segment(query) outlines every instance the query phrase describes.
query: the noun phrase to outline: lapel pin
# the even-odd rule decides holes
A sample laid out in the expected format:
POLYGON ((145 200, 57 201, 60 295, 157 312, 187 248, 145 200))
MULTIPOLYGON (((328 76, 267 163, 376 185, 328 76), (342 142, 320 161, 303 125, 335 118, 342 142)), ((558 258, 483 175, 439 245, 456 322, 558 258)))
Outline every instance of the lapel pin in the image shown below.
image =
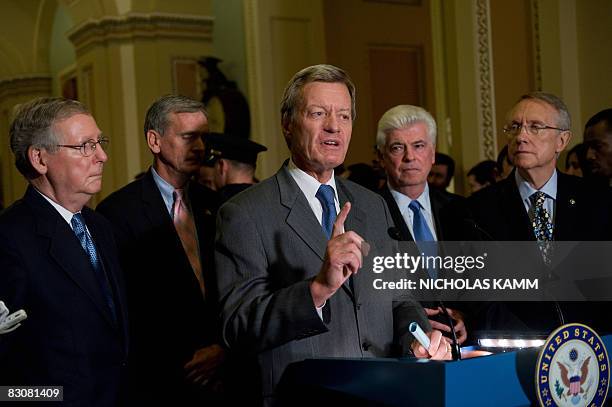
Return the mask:
POLYGON ((576 203, 575 199, 571 198, 569 200, 569 205, 571 206, 575 206, 576 204, 576 203))

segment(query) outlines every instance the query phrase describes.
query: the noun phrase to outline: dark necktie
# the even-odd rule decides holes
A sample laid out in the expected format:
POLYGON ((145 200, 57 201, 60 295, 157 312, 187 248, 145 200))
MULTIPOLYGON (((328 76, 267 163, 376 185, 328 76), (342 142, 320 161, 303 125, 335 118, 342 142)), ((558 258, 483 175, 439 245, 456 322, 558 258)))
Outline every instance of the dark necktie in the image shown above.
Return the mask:
POLYGON ((530 196, 530 199, 534 208, 533 212, 532 227, 545 263, 550 266, 552 258, 552 246, 549 242, 553 241, 553 224, 550 216, 544 205, 547 195, 541 191, 537 191, 530 196))
POLYGON ((322 184, 319 188, 315 196, 320 202, 322 206, 323 211, 322 216, 322 228, 329 240, 332 234, 333 226, 337 216, 336 212, 334 196, 335 198, 333 187, 322 184))
POLYGON ((103 269, 98 253, 92 240, 86 230, 84 220, 81 212, 73 215, 71 222, 72 227, 75 234, 79 240, 82 247, 85 251, 94 270, 96 278, 102 291, 103 295, 112 315, 114 321, 117 322, 115 306, 111 287, 103 269))
MULTIPOLYGON (((413 233, 415 242, 424 255, 430 257, 437 256, 437 248, 435 243, 429 243, 432 242, 436 242, 421 210, 421 205, 417 200, 413 200, 409 205, 409 209, 413 212, 413 233), (419 245, 419 242, 426 242, 419 245)), ((432 278, 436 278, 437 272, 435 268, 429 268, 428 273, 432 278)))
POLYGON ((529 197, 534 207, 534 214, 532 224, 535 236, 538 241, 553 241, 553 227, 552 220, 548 212, 544 206, 545 200, 547 196, 543 191, 537 191, 529 197))

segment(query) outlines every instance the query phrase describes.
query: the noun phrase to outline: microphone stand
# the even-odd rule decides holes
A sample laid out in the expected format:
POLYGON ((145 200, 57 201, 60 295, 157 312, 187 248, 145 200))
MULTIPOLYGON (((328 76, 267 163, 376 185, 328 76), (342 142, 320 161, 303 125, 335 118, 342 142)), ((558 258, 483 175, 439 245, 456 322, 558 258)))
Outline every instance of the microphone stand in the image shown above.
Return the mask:
POLYGON ((452 339, 451 350, 452 360, 454 361, 461 360, 461 355, 460 346, 457 340, 456 332, 453 321, 448 311, 443 302, 443 301, 439 300, 439 305, 443 312, 447 320, 448 325, 451 329, 452 339))

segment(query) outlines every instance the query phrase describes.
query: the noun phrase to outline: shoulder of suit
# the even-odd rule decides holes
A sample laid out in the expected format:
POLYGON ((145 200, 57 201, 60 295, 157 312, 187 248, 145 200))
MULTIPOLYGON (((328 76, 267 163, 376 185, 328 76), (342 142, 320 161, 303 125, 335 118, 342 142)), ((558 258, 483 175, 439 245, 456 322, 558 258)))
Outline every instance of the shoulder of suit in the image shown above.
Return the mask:
POLYGON ((430 196, 435 199, 442 203, 448 203, 465 201, 466 198, 460 195, 446 191, 443 191, 432 188, 430 188, 430 196))
POLYGON ((241 206, 257 207, 258 206, 270 203, 272 201, 278 201, 280 195, 279 186, 275 176, 273 176, 259 182, 259 183, 254 184, 240 193, 235 195, 225 202, 221 207, 228 203, 232 203, 241 206))
POLYGON ((506 192, 512 189, 512 183, 515 183, 514 178, 511 174, 509 177, 498 182, 492 185, 486 187, 474 193, 466 199, 471 204, 483 202, 496 201, 500 199, 504 199, 503 196, 506 192))
POLYGON ((115 191, 110 194, 105 198, 96 206, 96 210, 100 210, 103 211, 115 209, 116 207, 120 207, 124 208, 129 207, 138 202, 135 197, 140 195, 144 184, 144 179, 140 178, 131 182, 115 191))
POLYGON ((346 188, 351 196, 352 195, 355 200, 369 200, 373 202, 378 201, 383 198, 379 194, 364 187, 354 182, 340 177, 336 177, 336 182, 337 188, 346 188))
POLYGON ((7 230, 24 227, 24 222, 31 222, 33 216, 32 211, 28 204, 23 199, 19 199, 3 210, 0 214, 0 230, 7 230))

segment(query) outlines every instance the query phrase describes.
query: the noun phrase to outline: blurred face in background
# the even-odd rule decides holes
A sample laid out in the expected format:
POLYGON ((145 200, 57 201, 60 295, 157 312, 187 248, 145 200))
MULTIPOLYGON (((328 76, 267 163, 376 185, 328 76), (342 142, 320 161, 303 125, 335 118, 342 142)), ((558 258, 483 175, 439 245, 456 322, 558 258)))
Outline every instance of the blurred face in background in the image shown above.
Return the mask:
POLYGON ((448 187, 449 183, 448 176, 448 166, 443 164, 434 164, 432 167, 427 180, 430 186, 439 189, 444 190, 448 187))
POLYGON ((602 121, 584 130, 584 143, 587 148, 586 153, 586 160, 591 174, 612 179, 612 131, 606 125, 606 121, 602 121))

